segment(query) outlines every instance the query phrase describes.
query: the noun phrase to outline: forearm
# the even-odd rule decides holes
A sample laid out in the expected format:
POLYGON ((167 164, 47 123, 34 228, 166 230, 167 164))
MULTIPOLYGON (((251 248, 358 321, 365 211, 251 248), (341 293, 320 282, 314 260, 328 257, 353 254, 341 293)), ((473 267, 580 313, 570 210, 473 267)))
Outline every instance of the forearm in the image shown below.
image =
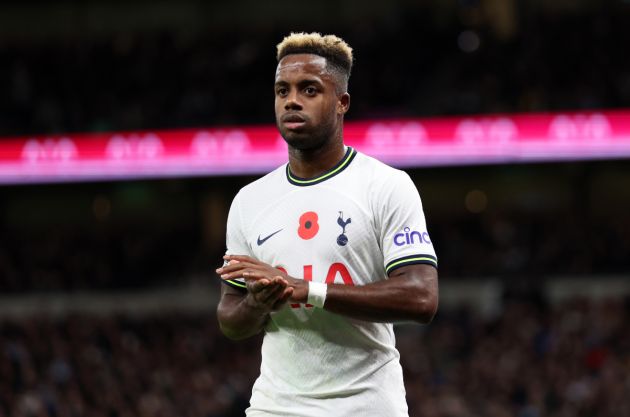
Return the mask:
POLYGON ((258 334, 264 327, 269 317, 269 312, 251 304, 246 296, 230 296, 228 297, 223 297, 217 309, 217 316, 220 328, 224 335, 229 338, 235 340, 244 339, 258 334))
MULTIPOLYGON (((437 310, 438 298, 437 269, 431 265, 425 264, 414 264, 401 267, 392 272, 388 279, 362 286, 327 284, 324 308, 332 312, 363 320, 379 322, 412 321, 427 323, 431 321, 437 310)), ((309 282, 302 279, 294 278, 266 264, 246 256, 230 255, 224 258, 230 262, 228 266, 217 269, 222 279, 244 278, 248 282, 263 282, 271 279, 286 280, 289 286, 281 299, 285 300, 289 297, 292 302, 307 303, 309 291, 309 282)))
POLYGON ((324 308, 329 311, 362 320, 378 322, 413 321, 424 323, 429 323, 437 311, 438 299, 437 273, 425 273, 422 277, 399 275, 395 274, 388 280, 362 286, 350 286, 339 284, 329 284, 324 308))
POLYGON ((328 292, 324 308, 329 311, 362 320, 378 322, 413 321, 428 324, 432 319, 437 309, 437 301, 427 295, 417 295, 411 296, 407 293, 376 284, 371 284, 359 287, 348 286, 340 284, 330 284, 328 288, 328 292))

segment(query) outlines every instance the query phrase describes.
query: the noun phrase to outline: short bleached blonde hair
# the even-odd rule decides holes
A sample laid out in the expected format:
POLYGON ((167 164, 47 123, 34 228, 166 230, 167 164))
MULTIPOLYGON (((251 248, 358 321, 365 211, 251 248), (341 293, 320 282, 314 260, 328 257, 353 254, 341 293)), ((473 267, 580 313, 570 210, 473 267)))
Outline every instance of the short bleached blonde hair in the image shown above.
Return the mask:
POLYGON ((299 32, 301 33, 292 33, 284 38, 277 46, 277 60, 278 62, 287 55, 296 54, 314 54, 325 58, 328 66, 341 76, 341 80, 346 90, 353 63, 353 52, 351 47, 342 39, 334 35, 322 35, 316 32, 310 33, 299 32))

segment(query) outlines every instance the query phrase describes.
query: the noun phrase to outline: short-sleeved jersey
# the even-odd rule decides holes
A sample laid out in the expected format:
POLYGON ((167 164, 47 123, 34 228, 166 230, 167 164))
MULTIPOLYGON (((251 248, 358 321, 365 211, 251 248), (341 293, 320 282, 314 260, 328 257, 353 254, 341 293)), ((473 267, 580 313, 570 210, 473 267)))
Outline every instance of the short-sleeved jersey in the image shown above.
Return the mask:
MULTIPOLYGON (((292 174, 287 164, 243 188, 234 199, 229 214, 227 230, 227 253, 250 256, 285 270, 290 276, 320 282, 360 286, 388 279, 388 274, 402 266, 421 263, 437 266, 436 256, 427 229, 419 194, 408 175, 348 147, 344 157, 334 168, 316 178, 304 179, 292 174)), ((305 304, 288 304, 279 311, 272 313, 263 339, 261 373, 254 386, 248 416, 407 416, 403 379, 392 324, 360 321, 305 304)), ((225 283, 245 291, 243 280, 232 280, 225 283)))

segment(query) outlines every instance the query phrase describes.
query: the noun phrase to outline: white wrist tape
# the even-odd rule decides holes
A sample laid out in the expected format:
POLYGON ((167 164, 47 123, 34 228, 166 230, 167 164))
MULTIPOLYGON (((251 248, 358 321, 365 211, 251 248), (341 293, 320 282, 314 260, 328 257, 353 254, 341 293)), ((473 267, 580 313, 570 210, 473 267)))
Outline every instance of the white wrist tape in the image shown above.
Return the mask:
POLYGON ((323 308, 326 299, 327 291, 327 284, 324 283, 312 282, 309 281, 309 286, 307 299, 307 303, 315 306, 321 308, 323 308))

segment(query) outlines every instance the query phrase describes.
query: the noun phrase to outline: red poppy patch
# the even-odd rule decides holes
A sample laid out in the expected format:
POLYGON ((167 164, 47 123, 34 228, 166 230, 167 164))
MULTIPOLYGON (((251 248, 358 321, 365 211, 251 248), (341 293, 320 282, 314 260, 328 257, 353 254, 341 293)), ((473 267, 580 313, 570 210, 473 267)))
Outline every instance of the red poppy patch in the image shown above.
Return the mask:
POLYGON ((299 221, 298 235, 304 240, 308 240, 314 237, 318 233, 319 229, 318 221, 318 217, 317 213, 312 211, 304 213, 300 216, 299 221))

